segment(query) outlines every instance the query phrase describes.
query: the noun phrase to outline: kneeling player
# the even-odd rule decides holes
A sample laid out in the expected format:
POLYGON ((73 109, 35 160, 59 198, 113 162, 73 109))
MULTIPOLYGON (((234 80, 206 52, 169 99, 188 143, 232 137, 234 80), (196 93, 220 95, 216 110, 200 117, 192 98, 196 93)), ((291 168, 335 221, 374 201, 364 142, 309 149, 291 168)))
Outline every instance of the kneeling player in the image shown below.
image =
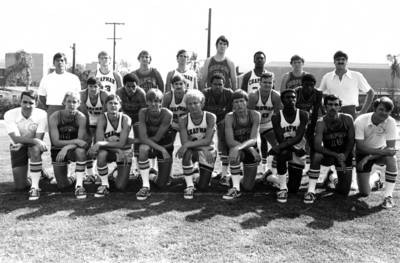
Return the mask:
POLYGON ((115 185, 117 189, 122 190, 126 187, 129 177, 130 168, 132 157, 131 145, 128 142, 128 138, 131 126, 131 120, 129 116, 119 111, 121 106, 121 101, 118 95, 109 95, 105 101, 107 112, 101 115, 97 122, 96 133, 96 142, 89 151, 89 155, 97 156, 97 168, 99 176, 101 180, 101 184, 98 188, 95 197, 103 197, 109 193, 108 170, 107 164, 111 162, 117 162, 118 175, 115 179, 115 185))
POLYGON ((171 126, 173 113, 166 108, 162 107, 163 93, 157 89, 151 89, 146 93, 147 108, 140 109, 139 116, 139 138, 141 144, 139 148, 139 168, 143 184, 141 189, 136 194, 137 200, 145 200, 151 195, 150 190, 149 173, 150 167, 149 158, 153 158, 157 157, 159 173, 158 174, 154 181, 158 187, 163 188, 166 186, 172 166, 172 159, 173 145, 176 133, 171 126))
POLYGON ((315 198, 315 188, 320 172, 320 167, 321 163, 327 166, 335 165, 338 176, 338 182, 336 186, 336 190, 337 192, 346 196, 349 194, 352 178, 352 160, 353 156, 352 152, 354 144, 354 130, 353 119, 351 115, 343 113, 339 113, 341 104, 340 99, 334 95, 327 95, 324 99, 324 104, 328 113, 321 119, 317 123, 313 146, 315 150, 312 155, 310 169, 308 173, 309 177, 309 183, 308 190, 304 197, 304 203, 310 204, 314 202, 315 198))
POLYGON ((291 193, 296 193, 300 186, 302 175, 302 170, 304 169, 305 153, 305 141, 304 136, 306 125, 308 122, 308 115, 305 111, 300 110, 295 107, 296 99, 296 94, 294 90, 288 89, 281 92, 281 98, 283 105, 283 110, 280 110, 279 114, 272 116, 273 129, 279 145, 273 146, 270 152, 276 156, 277 162, 277 169, 280 186, 280 190, 277 194, 277 201, 283 203, 287 203, 288 191, 291 193), (288 172, 289 178, 288 183, 287 181, 286 172, 288 172))
POLYGON ((39 182, 41 176, 42 166, 42 153, 47 150, 47 146, 43 140, 44 134, 47 128, 47 115, 45 111, 36 108, 37 94, 32 90, 21 92, 20 103, 21 107, 15 108, 10 110, 5 113, 4 117, 6 129, 11 141, 10 149, 12 170, 15 186, 17 190, 24 190, 28 185, 27 177, 28 169, 28 159, 30 159, 31 188, 29 192, 29 200, 38 200, 40 195, 39 182))
POLYGON ((392 196, 398 171, 395 145, 398 133, 395 120, 390 115, 394 106, 392 101, 387 97, 383 97, 374 101, 373 105, 374 109, 374 113, 368 113, 360 115, 355 122, 356 155, 357 165, 357 180, 360 194, 367 196, 370 192, 370 176, 371 168, 374 163, 386 165, 385 178, 385 197, 382 206, 385 208, 391 208, 395 205, 392 196))
POLYGON ((216 151, 214 146, 213 137, 216 130, 216 116, 212 113, 202 110, 203 108, 205 99, 203 93, 197 90, 189 90, 185 96, 185 102, 189 113, 180 119, 179 125, 180 129, 180 136, 182 145, 178 150, 176 154, 178 158, 182 158, 182 166, 185 178, 186 188, 184 191, 184 199, 193 199, 194 190, 193 173, 193 162, 199 161, 200 175, 197 186, 201 191, 207 188, 209 184, 214 166, 216 157, 216 151))
POLYGON ((248 96, 244 90, 236 90, 232 96, 232 100, 233 112, 228 113, 225 118, 225 131, 226 141, 229 148, 229 159, 233 186, 223 197, 223 199, 234 199, 240 197, 240 184, 242 171, 239 163, 243 162, 243 188, 249 192, 254 186, 258 164, 261 159, 257 149, 257 136, 259 132, 260 124, 260 113, 256 111, 247 109, 248 96))
POLYGON ((51 151, 51 155, 55 177, 59 188, 63 189, 73 184, 73 178, 67 176, 68 172, 67 162, 69 161, 76 162, 76 170, 75 168, 76 179, 75 196, 79 199, 86 198, 86 192, 83 186, 83 180, 86 162, 86 151, 90 139, 87 133, 87 121, 85 115, 78 110, 80 99, 79 94, 67 92, 64 97, 63 102, 65 109, 53 113, 49 119, 49 131, 52 144, 51 151))

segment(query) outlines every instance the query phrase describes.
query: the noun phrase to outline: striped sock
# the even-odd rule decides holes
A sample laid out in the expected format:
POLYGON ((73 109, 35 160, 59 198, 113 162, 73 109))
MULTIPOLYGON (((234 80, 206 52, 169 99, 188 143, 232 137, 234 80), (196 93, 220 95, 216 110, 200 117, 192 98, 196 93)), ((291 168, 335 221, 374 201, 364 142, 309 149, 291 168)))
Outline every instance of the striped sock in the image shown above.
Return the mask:
POLYGON ((41 175, 42 167, 42 162, 40 161, 38 162, 30 162, 30 167, 31 183, 31 187, 34 188, 38 189, 39 187, 39 183, 41 175))
POLYGON ((146 187, 150 189, 149 174, 150 168, 150 164, 149 160, 145 160, 147 161, 139 161, 138 164, 143 184, 142 187, 146 187))
POLYGON ((108 176, 108 166, 106 165, 103 167, 101 167, 97 166, 97 170, 100 178, 101 180, 101 184, 106 186, 109 187, 108 176))

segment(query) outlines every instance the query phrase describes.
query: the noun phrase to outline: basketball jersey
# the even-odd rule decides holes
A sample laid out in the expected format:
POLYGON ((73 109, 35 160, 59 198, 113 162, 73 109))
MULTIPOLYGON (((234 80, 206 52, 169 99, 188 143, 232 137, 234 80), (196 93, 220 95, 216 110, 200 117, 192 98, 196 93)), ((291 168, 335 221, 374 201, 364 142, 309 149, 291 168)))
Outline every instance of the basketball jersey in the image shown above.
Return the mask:
POLYGON ((272 124, 271 120, 273 113, 274 109, 272 101, 272 88, 269 94, 269 96, 265 104, 262 101, 261 93, 259 89, 258 90, 258 100, 256 106, 255 104, 255 109, 261 114, 260 129, 260 133, 261 133, 269 129, 272 129, 272 124))
POLYGON ((225 57, 225 59, 221 61, 217 61, 212 57, 208 66, 207 85, 207 87, 211 87, 211 77, 215 75, 219 75, 224 77, 225 88, 227 88, 232 89, 231 76, 231 74, 227 59, 225 57))
POLYGON ((186 114, 186 106, 184 96, 182 99, 180 103, 178 104, 176 104, 174 91, 172 89, 171 91, 172 97, 171 102, 168 108, 172 111, 173 115, 173 122, 178 123, 178 119, 186 114))
POLYGON ((217 123, 218 123, 223 120, 224 120, 226 114, 231 110, 232 102, 231 97, 232 99, 232 91, 229 90, 225 88, 222 91, 222 92, 218 98, 212 93, 211 88, 209 88, 204 92, 205 96, 205 104, 204 108, 205 110, 215 114, 217 118, 217 123))
POLYGON ((114 76, 114 72, 111 70, 106 74, 101 73, 100 69, 98 69, 96 73, 96 79, 99 80, 102 85, 103 89, 104 90, 111 94, 115 94, 115 93, 117 89, 117 82, 114 76))
POLYGON ((344 119, 344 115, 339 113, 339 120, 340 126, 338 127, 331 127, 332 125, 328 126, 326 122, 326 117, 322 118, 325 123, 325 127, 326 127, 323 132, 323 146, 330 150, 338 153, 342 153, 345 152, 347 144, 349 143, 348 132, 349 128, 346 125, 344 119))
POLYGON ((302 86, 302 77, 307 73, 305 72, 301 72, 303 73, 299 76, 297 77, 292 73, 294 72, 289 72, 289 76, 287 81, 286 84, 286 89, 295 89, 297 87, 302 86))
POLYGON ((128 95, 124 87, 118 91, 121 101, 121 106, 122 112, 123 112, 128 115, 131 119, 133 124, 137 123, 139 120, 138 116, 139 114, 140 109, 145 106, 145 99, 141 96, 139 96, 140 92, 140 87, 137 87, 135 91, 132 95, 128 95))
POLYGON ((251 72, 251 75, 248 81, 247 88, 247 92, 248 94, 254 90, 256 90, 260 88, 260 81, 261 81, 260 77, 256 75, 256 74, 253 69, 251 72))
POLYGON ((158 87, 157 83, 157 79, 155 69, 151 68, 150 69, 149 73, 145 74, 142 73, 138 70, 134 71, 134 75, 135 73, 139 79, 139 83, 138 84, 145 92, 146 93, 152 88, 158 89, 161 87, 158 87))
POLYGON ((252 111, 248 109, 247 114, 247 119, 246 123, 240 123, 239 118, 235 112, 233 112, 233 120, 232 124, 234 140, 235 140, 242 143, 250 139, 252 126, 253 124, 252 111))
MULTIPOLYGON (((298 128, 300 127, 300 110, 296 108, 296 115, 295 119, 292 123, 288 123, 285 118, 282 110, 280 110, 280 127, 284 130, 283 135, 284 139, 294 138, 296 136, 298 128)), ((305 138, 303 137, 299 143, 293 146, 294 148, 299 149, 304 149, 305 147, 305 138)))
POLYGON ((184 77, 186 81, 187 90, 188 89, 194 89, 195 82, 196 78, 197 75, 195 71, 191 70, 186 70, 186 71, 182 73, 180 72, 176 69, 173 74, 171 78, 171 79, 176 76, 179 75, 184 77))
POLYGON ((107 120, 106 129, 104 132, 104 137, 106 141, 119 141, 120 137, 120 134, 122 130, 122 113, 120 112, 118 112, 118 124, 116 129, 109 120, 107 113, 104 113, 106 120, 107 120))
POLYGON ((70 140, 77 139, 78 137, 79 126, 77 116, 77 114, 70 115, 66 116, 62 116, 62 112, 60 110, 58 113, 58 123, 57 128, 59 132, 59 139, 62 140, 70 140))
POLYGON ((87 94, 87 97, 86 106, 89 118, 89 125, 92 126, 96 126, 97 122, 99 117, 103 111, 103 105, 102 105, 100 93, 99 92, 97 100, 96 105, 92 105, 89 94, 87 94))
MULTIPOLYGON (((187 134, 190 141, 194 141, 199 140, 205 138, 207 129, 207 112, 203 110, 203 116, 202 120, 198 125, 193 122, 190 113, 187 114, 187 134)), ((209 147, 209 151, 214 149, 214 140, 211 140, 211 143, 207 148, 209 147)))

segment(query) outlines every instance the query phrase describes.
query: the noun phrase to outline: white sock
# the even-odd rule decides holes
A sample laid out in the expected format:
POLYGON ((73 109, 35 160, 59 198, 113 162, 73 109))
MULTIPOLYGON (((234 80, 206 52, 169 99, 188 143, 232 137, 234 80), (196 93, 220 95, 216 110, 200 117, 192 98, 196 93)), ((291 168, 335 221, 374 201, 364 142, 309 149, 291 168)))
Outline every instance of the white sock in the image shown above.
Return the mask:
POLYGON ((193 179, 193 175, 185 175, 184 177, 186 184, 187 187, 194 187, 193 179))
POLYGON ((101 185, 105 185, 105 186, 109 187, 108 175, 104 175, 106 176, 99 176, 101 180, 101 185))
POLYGON ((303 170, 303 175, 307 175, 308 170, 309 172, 310 167, 310 163, 306 163, 305 166, 305 168, 303 170))
POLYGON ((273 159, 273 155, 268 155, 267 160, 266 168, 271 170, 273 169, 272 166, 273 159))
POLYGON ((154 169, 155 169, 156 165, 156 158, 152 158, 151 160, 150 158, 150 167, 154 169))
POLYGON ((315 193, 316 183, 317 185, 317 180, 315 179, 309 179, 308 192, 315 193))
POLYGON ((326 180, 328 173, 330 169, 331 168, 323 165, 321 165, 320 168, 320 173, 319 177, 318 182, 322 183, 326 180))
POLYGON ((83 185, 84 172, 76 172, 76 187, 82 187, 83 185))
POLYGON ((140 172, 143 184, 142 188, 143 187, 146 187, 150 189, 149 176, 149 172, 150 168, 146 168, 148 169, 141 169, 140 172))
POLYGON ((395 186, 395 183, 387 182, 385 182, 385 197, 390 196, 392 196, 395 186))
POLYGON ((287 180, 286 176, 287 178, 286 174, 282 174, 284 175, 278 175, 279 180, 280 190, 288 189, 287 188, 287 180))
POLYGON ((34 188, 39 189, 39 181, 41 176, 41 172, 30 172, 31 180, 31 187, 34 188))
POLYGON ((236 188, 239 192, 240 190, 240 184, 241 178, 240 174, 238 175, 231 175, 232 180, 233 188, 236 188))
POLYGON ((228 176, 231 174, 228 174, 228 166, 226 165, 222 165, 222 177, 228 176))

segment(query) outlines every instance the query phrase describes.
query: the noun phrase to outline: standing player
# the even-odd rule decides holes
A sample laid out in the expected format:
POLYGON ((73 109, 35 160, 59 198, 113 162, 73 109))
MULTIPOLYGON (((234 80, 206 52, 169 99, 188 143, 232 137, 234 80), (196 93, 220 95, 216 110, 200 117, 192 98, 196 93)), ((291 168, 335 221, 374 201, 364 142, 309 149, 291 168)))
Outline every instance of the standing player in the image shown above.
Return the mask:
POLYGON ((259 132, 260 124, 260 113, 256 111, 247 109, 248 96, 246 92, 240 89, 234 92, 232 96, 233 106, 233 112, 228 113, 225 118, 225 129, 226 141, 229 148, 229 159, 233 186, 222 198, 228 200, 240 197, 240 188, 241 174, 243 174, 243 186, 245 190, 250 191, 253 189, 257 172, 257 167, 260 160, 261 159, 257 148, 257 136, 259 132), (243 164, 243 173, 241 169, 241 161, 243 164))
POLYGON ((70 161, 76 162, 76 166, 75 170, 76 178, 75 194, 76 198, 81 199, 86 198, 86 191, 83 185, 83 181, 86 162, 86 150, 90 141, 87 131, 87 120, 84 114, 79 111, 78 108, 80 104, 80 97, 78 93, 67 92, 64 97, 63 103, 65 106, 65 110, 56 111, 50 116, 49 123, 49 132, 52 143, 51 151, 51 155, 55 177, 59 188, 64 189, 73 184, 73 179, 67 176, 68 172, 67 162, 70 161))
POLYGON ((327 95, 324 99, 324 104, 328 113, 323 118, 318 121, 315 134, 313 134, 314 149, 311 156, 311 165, 308 173, 309 177, 309 181, 308 190, 304 197, 304 203, 310 204, 315 201, 315 189, 320 172, 320 164, 323 163, 328 166, 335 165, 338 176, 338 182, 336 186, 336 192, 343 195, 347 196, 350 190, 352 179, 352 167, 354 140, 354 130, 353 119, 350 114, 339 113, 341 102, 339 98, 333 95, 327 95))
POLYGON ((40 196, 39 181, 41 176, 42 166, 42 153, 47 151, 47 146, 43 140, 44 134, 47 129, 47 116, 46 112, 35 107, 37 100, 37 95, 32 89, 21 93, 20 103, 21 107, 8 110, 4 116, 5 126, 11 141, 10 147, 11 163, 15 187, 18 190, 25 190, 29 186, 27 181, 28 165, 28 159, 30 159, 30 163, 29 167, 31 180, 31 188, 29 192, 29 200, 37 200, 40 196))
POLYGON ((179 118, 187 114, 187 111, 184 97, 186 92, 186 82, 183 76, 177 75, 171 79, 172 89, 167 92, 164 98, 163 103, 163 107, 167 108, 171 110, 173 114, 172 128, 176 131, 180 131, 179 124, 179 118))
POLYGON ((241 85, 241 89, 245 91, 249 94, 253 91, 258 89, 260 88, 261 76, 265 73, 266 73, 265 65, 266 61, 266 55, 261 51, 257 51, 254 55, 253 59, 254 61, 254 69, 246 73, 243 77, 241 85))
POLYGON ((138 58, 137 58, 140 63, 140 68, 131 73, 134 73, 139 78, 139 82, 138 85, 142 88, 143 88, 146 93, 151 89, 153 88, 158 89, 162 92, 164 92, 164 84, 161 76, 157 69, 149 67, 152 59, 151 56, 148 51, 143 50, 139 53, 138 58))
POLYGON ((217 128, 218 150, 221 162, 222 162, 221 182, 225 182, 225 184, 228 184, 229 175, 228 174, 228 167, 229 163, 228 158, 228 148, 226 144, 225 135, 225 128, 224 123, 225 115, 231 111, 232 111, 232 98, 233 90, 224 87, 224 81, 223 77, 217 74, 211 77, 211 88, 207 88, 204 92, 205 98, 204 110, 212 113, 216 115, 217 119, 217 128))
POLYGON ((213 138, 216 128, 216 116, 212 113, 203 110, 205 98, 203 93, 197 90, 189 90, 185 96, 185 101, 188 110, 188 114, 179 119, 180 136, 182 145, 178 150, 176 154, 177 158, 182 158, 182 166, 185 178, 186 188, 184 191, 184 199, 193 199, 194 191, 193 172, 194 174, 193 162, 199 162, 200 174, 199 180, 197 186, 200 190, 204 190, 208 187, 215 162, 216 156, 216 151, 214 145, 213 138))
POLYGON ((136 194, 137 200, 145 200, 151 195, 150 190, 149 173, 150 167, 149 158, 153 158, 157 157, 159 172, 157 177, 154 181, 158 187, 163 188, 166 186, 172 167, 172 154, 174 145, 175 133, 172 128, 171 125, 173 115, 171 111, 166 108, 162 107, 163 95, 161 91, 157 89, 151 89, 146 93, 147 108, 140 109, 139 116, 139 136, 141 144, 139 148, 139 168, 143 184, 141 189, 136 194))
MULTIPOLYGON (((100 89, 101 83, 94 77, 89 77, 87 81, 87 88, 80 92, 80 99, 81 103, 79 109, 85 115, 88 120, 89 128, 89 134, 92 139, 92 144, 96 141, 95 139, 97 122, 102 113, 106 110, 105 101, 108 95, 106 91, 100 89)), ((93 181, 94 172, 93 165, 93 160, 88 159, 86 163, 86 171, 88 178, 93 181)))
POLYGON ((217 74, 224 76, 225 82, 225 87, 232 90, 236 90, 237 86, 236 81, 236 72, 234 63, 230 59, 225 56, 225 52, 229 45, 228 39, 224 36, 220 36, 216 41, 216 45, 217 53, 212 57, 207 59, 205 62, 201 72, 200 89, 202 90, 206 88, 212 86, 212 77, 217 74))
POLYGON ((108 170, 107 162, 116 162, 118 169, 118 175, 115 179, 115 185, 117 189, 122 190, 126 187, 128 181, 131 161, 131 146, 128 141, 128 138, 131 126, 131 119, 126 114, 119 112, 121 103, 120 98, 116 95, 112 94, 107 97, 105 102, 107 110, 98 120, 96 131, 96 143, 89 149, 89 155, 97 157, 97 168, 101 183, 96 192, 94 197, 104 197, 109 193, 108 170))
POLYGON ((110 66, 110 59, 111 59, 107 52, 103 51, 101 51, 98 55, 99 67, 97 71, 95 72, 95 76, 100 82, 102 86, 102 89, 106 91, 111 94, 115 94, 116 90, 121 87, 122 87, 122 80, 121 76, 117 71, 113 71, 109 68, 110 66))
POLYGON ((394 207, 393 194, 398 169, 395 146, 398 132, 395 121, 390 115, 394 106, 392 100, 387 97, 383 97, 375 100, 373 104, 374 112, 360 115, 355 122, 356 157, 357 163, 357 180, 360 194, 365 196, 369 195, 371 189, 370 184, 370 174, 373 163, 386 164, 385 179, 385 187, 384 200, 382 205, 385 209, 394 207))
POLYGON ((275 155, 277 162, 277 168, 280 185, 280 190, 277 194, 277 201, 283 203, 287 203, 288 192, 296 194, 300 186, 304 166, 305 146, 305 141, 304 137, 306 126, 308 122, 308 114, 305 112, 296 108, 296 92, 292 89, 286 89, 281 94, 281 98, 283 105, 283 110, 280 110, 279 114, 272 116, 273 129, 277 140, 279 144, 272 147, 271 151, 269 152, 275 155), (290 179, 287 182, 287 171, 290 179))
POLYGON ((261 141, 262 168, 263 174, 265 173, 268 181, 277 182, 275 175, 277 174, 272 172, 272 161, 267 162, 268 150, 268 142, 271 146, 275 146, 277 143, 273 130, 273 126, 271 120, 271 118, 274 113, 277 114, 282 107, 279 93, 273 89, 274 83, 274 74, 271 72, 266 72, 261 75, 260 80, 260 88, 254 92, 249 93, 249 99, 248 108, 258 111, 261 115, 260 133, 261 141), (274 175, 270 178, 267 177, 272 174, 274 175))
POLYGON ((280 90, 282 91, 286 89, 294 89, 297 87, 302 86, 302 78, 306 73, 303 69, 304 63, 304 59, 298 55, 295 55, 291 57, 290 64, 292 68, 292 71, 285 73, 282 78, 281 86, 280 90))
POLYGON ((188 64, 189 58, 188 52, 185 50, 179 50, 177 54, 177 56, 178 68, 169 72, 168 72, 166 80, 166 92, 170 91, 171 89, 171 81, 174 76, 179 75, 183 76, 185 78, 186 82, 187 89, 198 89, 198 83, 197 76, 196 72, 188 68, 188 64))

